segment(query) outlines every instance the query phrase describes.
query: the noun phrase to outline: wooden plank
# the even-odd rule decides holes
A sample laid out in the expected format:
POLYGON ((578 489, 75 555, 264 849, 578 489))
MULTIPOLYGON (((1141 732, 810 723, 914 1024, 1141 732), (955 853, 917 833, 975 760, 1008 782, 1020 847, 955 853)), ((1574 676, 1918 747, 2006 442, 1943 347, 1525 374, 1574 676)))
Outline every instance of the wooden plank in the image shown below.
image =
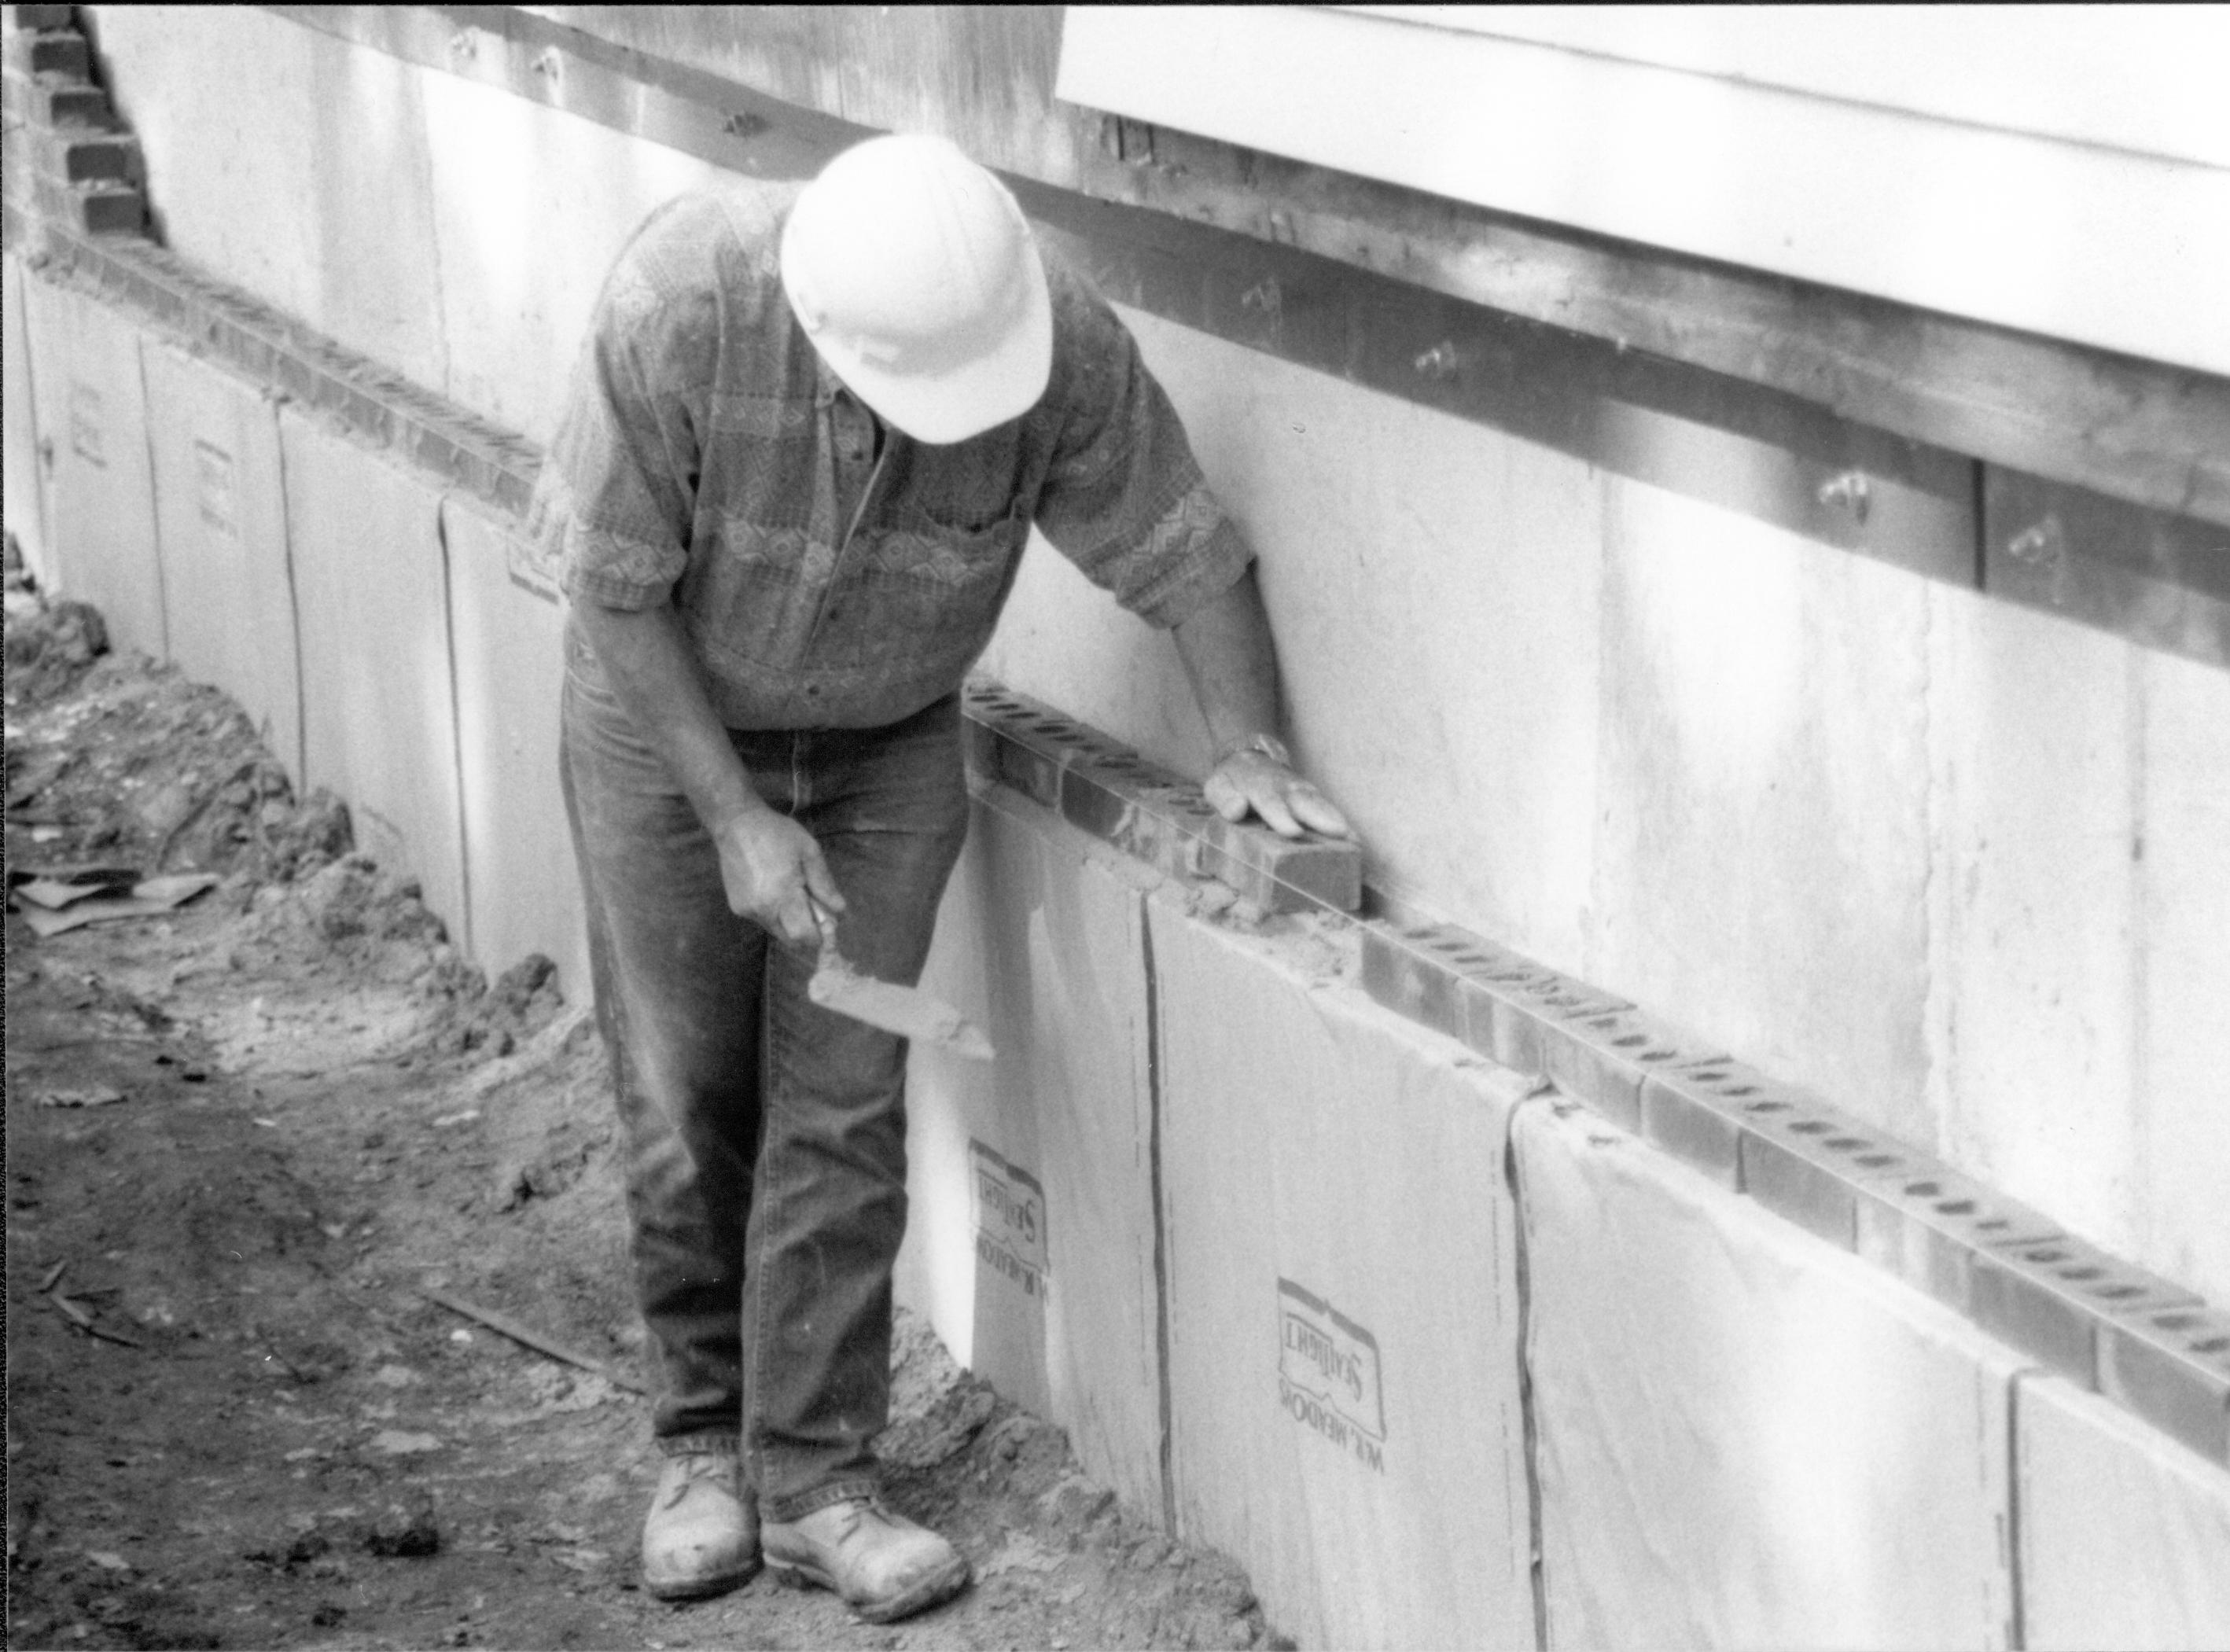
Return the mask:
POLYGON ((1092 200, 1111 204, 1095 235, 1205 260, 1208 228, 1306 250, 1440 294, 1752 384, 1884 430, 2149 507, 2230 524, 2230 381, 1756 271, 1617 242, 1062 105, 1050 94, 1060 14, 1054 8, 893 8, 823 18, 817 8, 766 8, 716 23, 674 9, 564 8, 542 16, 511 7, 279 8, 295 22, 421 61, 552 103, 554 81, 583 87, 560 105, 757 176, 794 176, 886 119, 951 135, 1039 191, 1025 203, 1040 212, 1051 195, 1073 192, 1064 223, 1092 200), (1002 74, 944 73, 949 98, 914 101, 913 62, 938 30, 993 28, 983 13, 998 13, 990 55, 1002 74), (522 50, 455 61, 444 43, 452 29, 493 29, 522 50), (835 64, 865 39, 893 84, 841 75, 835 64), (600 73, 635 81, 639 95, 593 100, 582 84, 600 73), (532 74, 530 64, 544 50, 559 53, 565 75, 532 74))
MULTIPOLYGON (((2230 321, 2220 297, 2230 273, 2230 170, 1681 71, 1623 58, 1299 7, 1086 8, 1069 15, 1057 93, 1084 105, 1550 223, 2221 374, 2230 373, 2230 321)), ((2141 20, 2099 72, 2144 48, 2141 20)))
POLYGON ((1450 296, 1797 396, 1850 420, 2158 508, 2230 523, 2230 382, 2209 375, 1917 309, 1847 291, 1592 236, 1219 143, 1125 122, 1130 136, 1090 152, 1080 185, 1087 194, 1319 254, 1450 296))

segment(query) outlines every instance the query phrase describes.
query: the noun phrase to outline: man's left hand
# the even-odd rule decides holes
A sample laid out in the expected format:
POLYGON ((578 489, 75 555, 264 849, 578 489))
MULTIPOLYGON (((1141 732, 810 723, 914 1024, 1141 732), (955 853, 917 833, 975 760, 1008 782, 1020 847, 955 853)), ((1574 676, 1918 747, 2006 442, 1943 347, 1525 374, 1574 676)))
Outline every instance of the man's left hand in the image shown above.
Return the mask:
POLYGON ((1290 767, 1254 749, 1240 750, 1219 764, 1202 785, 1206 799, 1225 820, 1236 823, 1254 813, 1279 835, 1290 838, 1301 836, 1305 829, 1340 838, 1351 838, 1354 833, 1342 813, 1314 786, 1290 767))

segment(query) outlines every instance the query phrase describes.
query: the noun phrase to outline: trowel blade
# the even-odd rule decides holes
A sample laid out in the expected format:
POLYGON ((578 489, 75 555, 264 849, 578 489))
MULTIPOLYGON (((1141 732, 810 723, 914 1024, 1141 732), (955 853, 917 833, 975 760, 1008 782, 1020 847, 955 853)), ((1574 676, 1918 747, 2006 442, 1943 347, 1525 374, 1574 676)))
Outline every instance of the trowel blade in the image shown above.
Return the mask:
POLYGON ((822 968, 809 978, 809 996, 815 1003, 879 1028, 912 1039, 934 1042, 975 1059, 990 1061, 996 1054, 982 1029, 955 1009, 929 993, 843 969, 822 968))

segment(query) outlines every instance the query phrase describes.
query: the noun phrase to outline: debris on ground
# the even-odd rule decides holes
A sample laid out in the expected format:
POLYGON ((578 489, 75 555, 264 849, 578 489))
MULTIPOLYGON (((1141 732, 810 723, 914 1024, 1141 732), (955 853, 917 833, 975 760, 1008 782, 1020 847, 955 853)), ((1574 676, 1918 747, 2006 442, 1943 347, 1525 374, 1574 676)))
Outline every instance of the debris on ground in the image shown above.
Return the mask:
POLYGON ((10 1644, 80 1647, 1239 1647, 1281 1645, 1231 1562, 1180 1545, 1080 1474, 1060 1431, 1020 1410, 955 1364, 926 1323, 900 1315, 891 1423, 878 1442, 898 1507, 946 1532, 973 1561, 978 1581, 953 1603, 895 1629, 858 1623, 834 1597, 757 1582, 726 1597, 676 1608, 639 1589, 635 1541, 657 1469, 641 1397, 644 1339, 633 1308, 616 1121, 593 1020, 564 998, 549 959, 501 960, 493 981, 459 953, 410 879, 352 851, 345 810, 330 796, 300 798, 236 705, 165 667, 110 651, 97 611, 42 600, 11 575, 7 606, 7 864, 62 886, 6 918, 10 1644), (39 938, 28 923, 169 875, 215 879, 174 909, 39 938))

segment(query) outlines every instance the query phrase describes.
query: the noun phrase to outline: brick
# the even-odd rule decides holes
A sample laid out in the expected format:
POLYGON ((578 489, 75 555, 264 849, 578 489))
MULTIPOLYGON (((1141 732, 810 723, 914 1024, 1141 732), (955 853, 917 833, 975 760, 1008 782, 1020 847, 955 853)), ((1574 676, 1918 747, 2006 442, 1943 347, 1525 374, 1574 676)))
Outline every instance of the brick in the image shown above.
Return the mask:
POLYGON ((1745 1127, 1741 1146, 1742 1190, 1766 1207, 1845 1249, 1856 1250, 1859 1189, 1864 1184, 1924 1172, 1932 1162, 1822 1105, 1792 1107, 1762 1099, 1743 1107, 1745 1127))
POLYGON ((1542 1040, 1547 1075, 1563 1092, 1627 1131, 1640 1133, 1640 1093, 1650 1074, 1706 1057, 1709 1049, 1689 1042, 1675 1030, 1636 1010, 1610 1010, 1565 1023, 1542 1040))
POLYGON ((85 235, 138 234, 145 231, 145 199, 139 189, 106 179, 68 185, 40 175, 34 180, 34 197, 38 212, 63 227, 85 235))
POLYGON ((1234 824, 1213 813, 1202 823, 1206 844, 1202 870, 1223 881, 1269 912, 1309 911, 1320 902, 1342 912, 1354 912, 1361 902, 1362 869, 1360 844, 1312 833, 1300 839, 1286 839, 1267 827, 1251 821, 1234 824))
POLYGON ((91 68, 89 48, 84 37, 74 29, 61 29, 10 32, 4 40, 4 60, 6 66, 29 75, 54 74, 80 81, 89 81, 91 68))
POLYGON ((10 4, 4 7, 4 27, 10 33, 61 30, 71 28, 74 22, 74 7, 66 4, 10 4))
POLYGON ((1194 842, 1166 803, 1157 803, 1109 784, 1105 774, 1079 767, 1067 767, 1059 773, 1060 812, 1071 824, 1167 874, 1190 877, 1195 863, 1194 842))
POLYGON ((1859 1190, 1854 1208, 1856 1254, 1959 1312, 1971 1315, 1973 1261, 1977 1252, 2062 1237, 2063 1228, 2046 1216, 1940 1165, 1930 1164, 1914 1172, 1867 1183, 1859 1190))
POLYGON ((1629 1001, 1597 990, 1527 960, 1521 971, 1498 970, 1479 984, 1486 1001, 1482 1009, 1474 1008, 1474 1024, 1483 1012, 1487 1022, 1492 1051, 1505 1063, 1544 1078, 1551 1078, 1560 1059, 1569 1079, 1585 1061, 1579 1052, 1558 1049, 1571 1040, 1571 1027, 1581 1021, 1634 1009, 1629 1001))
POLYGON ((137 139, 127 134, 73 125, 53 128, 30 127, 23 134, 36 165, 48 177, 64 184, 102 179, 136 184, 144 179, 144 165, 137 139))
POLYGON ((1652 1074, 1644 1083, 1640 1097, 1640 1133, 1646 1139, 1731 1191, 1739 1188, 1740 1123, 1724 1107, 1696 1090, 1669 1082, 1666 1074, 1652 1074))
POLYGON ((106 92, 86 82, 61 74, 35 75, 10 65, 5 71, 6 107, 10 116, 33 127, 83 126, 96 129, 110 129, 115 124, 106 92))
POLYGON ((1001 783, 1047 808, 1060 810, 1061 770, 1058 759, 1040 749, 1014 739, 1007 731, 1002 728, 996 751, 997 766, 996 777, 1001 783))
POLYGON ((1456 971, 1429 956, 1419 942, 1433 933, 1434 926, 1414 926, 1400 928, 1376 921, 1362 926, 1363 950, 1360 984, 1367 995, 1381 1006, 1449 1037, 1464 1040, 1466 1024, 1456 971))
POLYGON ((2109 1320, 2134 1320, 2149 1313, 2198 1305, 2196 1294, 2125 1264, 2079 1239, 2061 1238, 1977 1253, 1973 1259, 1970 1313, 1983 1328, 2041 1359, 2088 1388, 2098 1387, 2098 1332, 2109 1320))
POLYGON ((2214 1308, 2186 1307, 2161 1309, 2107 1322, 2100 1329, 2098 1345, 2100 1391, 2211 1462, 2230 1467, 2230 1313, 2214 1308))
POLYGON ((1541 1021, 1527 1010, 1514 993, 1550 990, 1563 978, 1526 958, 1456 926, 1430 924, 1409 926, 1402 932, 1421 951, 1441 960, 1457 977, 1456 994, 1462 1010, 1461 1039, 1473 1049, 1516 1071, 1537 1077, 1547 1076, 1541 1021))

